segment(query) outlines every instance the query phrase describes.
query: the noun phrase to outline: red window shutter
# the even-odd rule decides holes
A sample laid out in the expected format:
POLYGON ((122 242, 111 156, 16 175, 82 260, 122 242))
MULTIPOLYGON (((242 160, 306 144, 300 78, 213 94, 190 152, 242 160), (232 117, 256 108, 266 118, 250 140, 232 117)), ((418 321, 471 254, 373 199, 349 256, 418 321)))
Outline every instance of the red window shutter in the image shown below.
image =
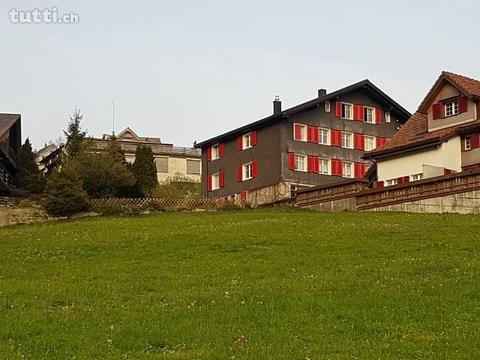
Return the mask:
POLYGON ((354 163, 354 177, 357 178, 363 178, 365 174, 365 164, 361 163, 354 163))
POLYGON ((331 133, 331 145, 334 146, 341 146, 341 131, 339 130, 333 130, 332 128, 331 133))
POLYGON ((468 101, 467 97, 460 97, 458 101, 459 109, 459 113, 463 113, 468 111, 468 101))
POLYGON ((340 102, 336 102, 336 117, 341 117, 342 113, 342 103, 340 102))
POLYGON ((364 150, 364 135, 360 134, 354 134, 354 149, 360 150, 364 150))
POLYGON ((318 143, 318 128, 314 126, 308 126, 307 129, 307 141, 309 142, 318 143))
POLYGON ((307 126, 307 140, 308 142, 312 142, 312 128, 311 126, 307 126))
POLYGON ((359 115, 358 113, 359 119, 357 120, 361 121, 364 121, 364 106, 359 105, 359 115))
POLYGON ((338 176, 342 176, 342 161, 340 160, 332 159, 331 161, 332 171, 332 175, 338 176))
POLYGON ((314 172, 314 157, 312 156, 308 156, 307 159, 307 170, 309 173, 314 172))
POLYGON ((241 165, 239 165, 237 169, 237 180, 238 182, 242 182, 243 180, 243 166, 241 165))
POLYGON ((376 108, 375 111, 375 120, 376 124, 381 124, 382 122, 383 113, 382 109, 378 108, 376 108))
POLYGON ((359 105, 354 105, 353 109, 354 115, 354 120, 359 121, 363 121, 363 106, 359 105))
POLYGON ((377 149, 382 146, 386 143, 386 138, 380 137, 376 137, 376 147, 377 149))
POLYGON ((319 173, 319 158, 318 156, 314 156, 312 162, 313 160, 313 172, 315 173, 319 173))
POLYGON ((225 144, 221 143, 219 145, 219 157, 223 157, 224 155, 224 145, 225 144))
POLYGON ((207 180, 207 190, 210 191, 212 190, 212 176, 210 175, 208 175, 207 180))
POLYGON ((297 140, 300 141, 304 139, 301 139, 301 132, 302 126, 299 124, 294 124, 294 140, 297 140))
POLYGON ((258 165, 257 161, 253 161, 252 164, 252 177, 254 178, 258 176, 258 165))
POLYGON ((224 173, 222 170, 219 174, 219 187, 222 188, 224 187, 224 173))
POLYGON ((237 149, 238 151, 242 151, 243 149, 243 136, 239 136, 237 139, 237 149))
POLYGON ((441 103, 437 103, 432 105, 432 112, 433 118, 434 120, 443 118, 442 113, 443 106, 441 103))
POLYGON ((384 188, 384 181, 377 181, 376 186, 376 188, 384 188))
POLYGON ((211 161, 212 157, 212 149, 213 148, 209 147, 207 149, 207 161, 211 161))
POLYGON ((288 152, 288 168, 291 170, 295 170, 295 154, 290 152, 289 154, 288 152))
POLYGON ((404 176, 403 181, 403 183, 409 183, 410 181, 410 177, 408 176, 404 176))
POLYGON ((473 133, 475 134, 471 134, 471 148, 474 149, 479 148, 480 146, 480 138, 479 133, 473 133))
POLYGON ((256 131, 252 131, 251 134, 251 142, 252 146, 255 146, 257 142, 257 133, 256 131))

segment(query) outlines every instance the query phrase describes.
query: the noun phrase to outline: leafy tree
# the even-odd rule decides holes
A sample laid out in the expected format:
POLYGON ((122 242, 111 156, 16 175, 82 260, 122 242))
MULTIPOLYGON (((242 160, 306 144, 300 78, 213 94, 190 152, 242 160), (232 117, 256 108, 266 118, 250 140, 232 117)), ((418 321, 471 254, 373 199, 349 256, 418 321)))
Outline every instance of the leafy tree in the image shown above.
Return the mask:
POLYGON ((87 131, 82 130, 81 125, 81 120, 84 118, 79 109, 75 109, 70 118, 66 131, 64 131, 67 140, 66 147, 66 152, 68 157, 72 159, 79 155, 82 149, 82 144, 86 137, 87 131))
POLYGON ((66 168, 67 169, 62 169, 62 172, 56 171, 48 178, 46 189, 46 197, 44 203, 44 207, 49 214, 57 216, 69 216, 79 212, 88 210, 89 206, 86 193, 83 189, 81 180, 76 173, 66 168))
POLYGON ((135 179, 135 184, 136 188, 141 195, 146 197, 151 196, 155 188, 158 186, 157 171, 152 151, 150 147, 139 145, 136 150, 135 159, 133 164, 132 169, 135 179))
POLYGON ((28 137, 22 146, 17 159, 18 169, 15 181, 18 188, 33 194, 39 194, 43 192, 45 188, 46 182, 45 178, 39 169, 36 162, 36 158, 29 140, 28 137))

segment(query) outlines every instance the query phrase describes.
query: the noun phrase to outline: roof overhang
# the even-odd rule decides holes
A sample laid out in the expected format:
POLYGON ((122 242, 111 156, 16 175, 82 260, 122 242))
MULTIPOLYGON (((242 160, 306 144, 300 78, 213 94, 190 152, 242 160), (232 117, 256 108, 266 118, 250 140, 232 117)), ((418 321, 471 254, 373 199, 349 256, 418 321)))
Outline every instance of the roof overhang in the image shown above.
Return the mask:
POLYGON ((449 139, 447 138, 436 137, 430 139, 414 143, 404 145, 389 149, 368 152, 362 155, 362 158, 366 160, 377 160, 402 154, 415 152, 419 151, 440 146, 445 141, 449 139))

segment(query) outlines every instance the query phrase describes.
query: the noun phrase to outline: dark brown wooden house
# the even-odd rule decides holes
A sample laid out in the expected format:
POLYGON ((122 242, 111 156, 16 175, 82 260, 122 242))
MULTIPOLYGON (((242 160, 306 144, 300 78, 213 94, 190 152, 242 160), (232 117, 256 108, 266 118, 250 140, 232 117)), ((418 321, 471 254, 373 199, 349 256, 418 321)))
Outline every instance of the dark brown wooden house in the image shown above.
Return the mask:
POLYGON ((21 114, 0 114, 0 193, 8 193, 12 183, 13 176, 15 175, 17 167, 16 160, 18 154, 21 148, 21 114))
POLYGON ((209 139, 196 145, 202 149, 202 182, 204 191, 207 197, 220 197, 247 201, 256 205, 278 201, 290 197, 292 192, 297 189, 317 185, 333 183, 346 178, 363 178, 370 165, 368 161, 362 159, 363 153, 382 145, 392 137, 403 123, 410 117, 410 113, 368 80, 365 80, 331 93, 323 89, 319 90, 317 98, 283 111, 278 97, 273 103, 273 115, 209 139))

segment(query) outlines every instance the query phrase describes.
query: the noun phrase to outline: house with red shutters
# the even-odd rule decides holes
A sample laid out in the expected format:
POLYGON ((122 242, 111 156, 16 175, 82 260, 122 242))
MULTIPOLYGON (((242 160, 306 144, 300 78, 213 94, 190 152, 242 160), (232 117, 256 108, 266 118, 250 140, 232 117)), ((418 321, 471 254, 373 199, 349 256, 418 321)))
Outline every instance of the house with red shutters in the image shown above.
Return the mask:
POLYGON ((278 97, 273 101, 273 113, 269 116, 201 142, 195 145, 202 149, 202 184, 205 195, 211 198, 226 198, 247 201, 256 205, 280 201, 291 196, 297 189, 343 181, 355 178, 363 178, 372 163, 362 158, 365 151, 370 151, 382 146, 392 137, 411 114, 367 79, 336 91, 329 93, 324 89, 320 89, 314 99, 284 110, 278 97))
POLYGON ((424 99, 415 113, 388 143, 365 154, 363 159, 376 162, 377 174, 376 187, 391 186, 437 177, 470 169, 480 166, 480 81, 465 76, 443 71, 424 99))

